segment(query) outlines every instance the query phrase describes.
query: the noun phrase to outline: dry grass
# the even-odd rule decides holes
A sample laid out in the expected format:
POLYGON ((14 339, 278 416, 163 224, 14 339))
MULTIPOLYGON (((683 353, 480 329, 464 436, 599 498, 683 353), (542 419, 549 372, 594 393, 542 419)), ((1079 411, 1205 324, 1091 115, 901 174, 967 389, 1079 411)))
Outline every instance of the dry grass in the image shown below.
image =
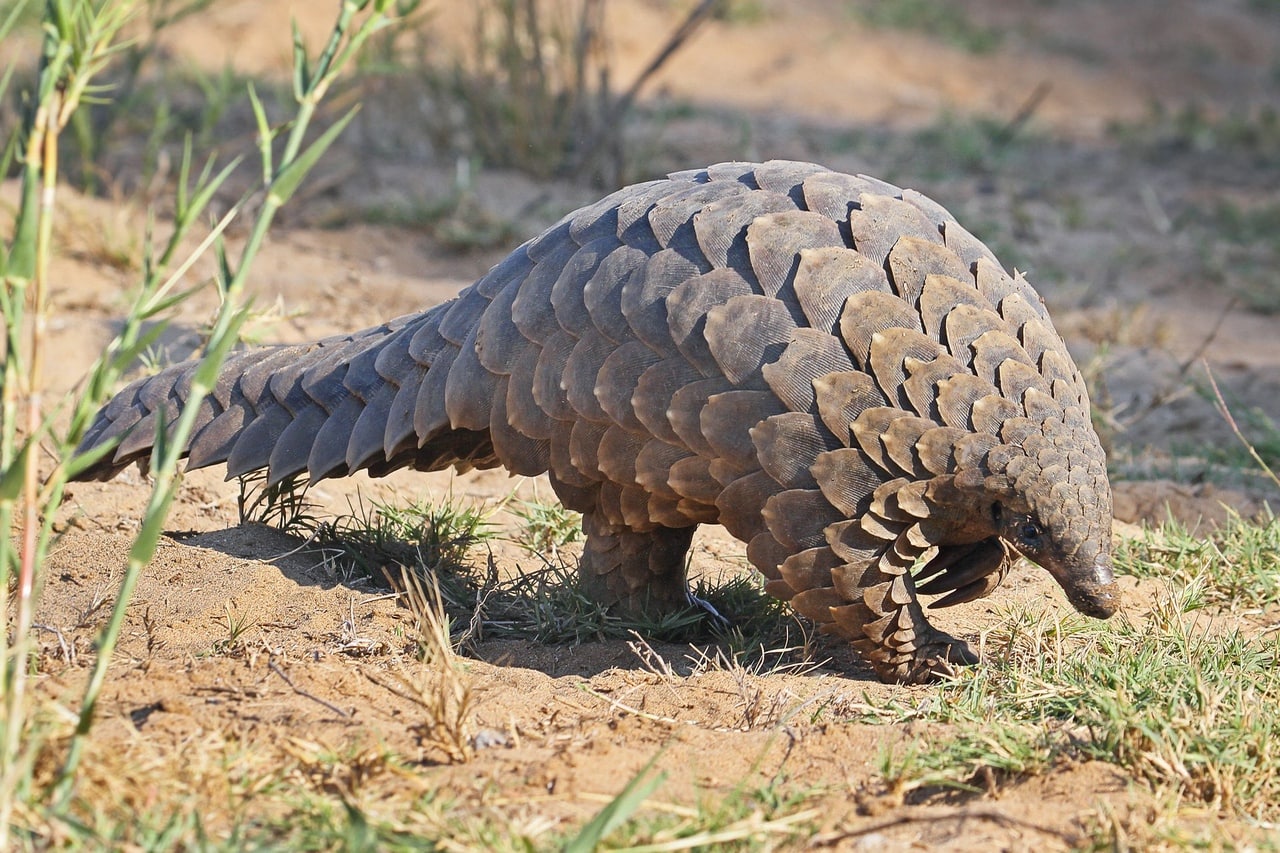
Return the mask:
POLYGON ((438 583, 433 575, 427 582, 414 573, 402 567, 397 585, 402 599, 412 614, 419 653, 417 664, 404 665, 392 675, 396 684, 384 686, 413 703, 422 712, 422 718, 409 725, 422 741, 449 762, 466 763, 474 754, 476 733, 473 719, 476 699, 462 662, 456 654, 450 628, 451 624, 438 583))

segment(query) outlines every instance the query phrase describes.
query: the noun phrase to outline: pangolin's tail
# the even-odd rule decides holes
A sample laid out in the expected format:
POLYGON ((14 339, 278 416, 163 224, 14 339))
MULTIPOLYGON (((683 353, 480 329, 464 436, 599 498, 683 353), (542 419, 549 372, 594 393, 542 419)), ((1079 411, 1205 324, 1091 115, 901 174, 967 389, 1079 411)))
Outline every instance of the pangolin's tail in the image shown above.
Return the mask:
MULTIPOLYGON (((440 337, 438 329, 445 305, 434 310, 405 316, 374 328, 313 343, 261 348, 235 353, 226 362, 211 394, 202 399, 185 453, 189 469, 226 462, 228 478, 266 468, 270 485, 304 473, 313 481, 366 469, 377 476, 408 465, 428 471, 461 462, 464 466, 485 467, 497 464, 487 432, 449 429, 444 406, 445 363, 433 371, 437 359, 455 349, 440 337)), ((199 362, 190 360, 133 383, 101 410, 81 442, 82 451, 119 437, 119 446, 79 478, 107 480, 136 460, 146 467, 160 423, 172 434, 199 362)))

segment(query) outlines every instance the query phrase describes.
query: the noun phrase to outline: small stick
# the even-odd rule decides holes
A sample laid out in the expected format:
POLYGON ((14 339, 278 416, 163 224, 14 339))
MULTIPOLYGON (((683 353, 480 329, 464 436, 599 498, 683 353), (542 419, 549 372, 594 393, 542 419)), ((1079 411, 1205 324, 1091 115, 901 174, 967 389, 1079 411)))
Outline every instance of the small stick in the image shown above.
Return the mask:
POLYGON ((985 820, 1007 827, 1027 829, 1064 840, 1070 843, 1076 840, 1074 836, 1061 830, 1021 819, 992 810, 983 809, 937 814, 913 814, 896 816, 857 828, 815 837, 811 841, 811 846, 830 847, 850 839, 875 834, 887 829, 914 824, 931 824, 971 820, 985 820))
POLYGON ((278 675, 295 693, 316 702, 344 718, 350 719, 353 715, 345 711, 333 704, 323 699, 296 686, 294 683, 274 661, 269 661, 268 665, 271 671, 278 675))
POLYGON ((716 10, 719 0, 702 0, 686 17, 667 42, 638 76, 627 90, 614 105, 614 115, 615 119, 627 112, 645 84, 700 27, 716 10))
POLYGON ((1262 458, 1255 448, 1244 435, 1234 418, 1229 409, 1206 360, 1203 364, 1211 387, 1213 391, 1218 412, 1226 421, 1236 436, 1241 442, 1255 462, 1277 487, 1280 487, 1280 479, 1262 458))
POLYGON ((1052 85, 1047 81, 1041 81, 1019 108, 1008 122, 993 135, 992 141, 995 147, 1002 148, 1011 143, 1026 124, 1034 115, 1043 101, 1052 89, 1052 85))

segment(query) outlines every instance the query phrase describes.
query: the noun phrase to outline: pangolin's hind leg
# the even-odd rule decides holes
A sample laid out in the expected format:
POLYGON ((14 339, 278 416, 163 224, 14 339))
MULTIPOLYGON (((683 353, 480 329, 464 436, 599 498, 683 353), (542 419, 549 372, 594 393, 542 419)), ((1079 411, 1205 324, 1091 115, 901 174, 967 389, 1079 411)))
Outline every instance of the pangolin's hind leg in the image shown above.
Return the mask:
POLYGON ((685 575, 686 556, 697 525, 679 528, 660 527, 642 532, 611 524, 594 512, 583 516, 583 529, 586 537, 579 571, 582 590, 593 600, 626 615, 655 617, 676 611, 690 604, 685 575))

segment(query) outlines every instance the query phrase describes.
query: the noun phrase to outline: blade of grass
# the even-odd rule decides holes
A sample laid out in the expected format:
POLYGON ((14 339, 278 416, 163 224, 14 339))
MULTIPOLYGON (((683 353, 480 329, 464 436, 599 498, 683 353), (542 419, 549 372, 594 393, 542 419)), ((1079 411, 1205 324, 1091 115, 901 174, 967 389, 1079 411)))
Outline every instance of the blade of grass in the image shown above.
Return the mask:
POLYGON ((658 753, 633 776, 619 794, 615 797, 564 846, 563 853, 589 853, 598 849, 605 838, 632 816, 666 779, 667 775, 664 771, 652 773, 655 764, 662 753, 658 753))

